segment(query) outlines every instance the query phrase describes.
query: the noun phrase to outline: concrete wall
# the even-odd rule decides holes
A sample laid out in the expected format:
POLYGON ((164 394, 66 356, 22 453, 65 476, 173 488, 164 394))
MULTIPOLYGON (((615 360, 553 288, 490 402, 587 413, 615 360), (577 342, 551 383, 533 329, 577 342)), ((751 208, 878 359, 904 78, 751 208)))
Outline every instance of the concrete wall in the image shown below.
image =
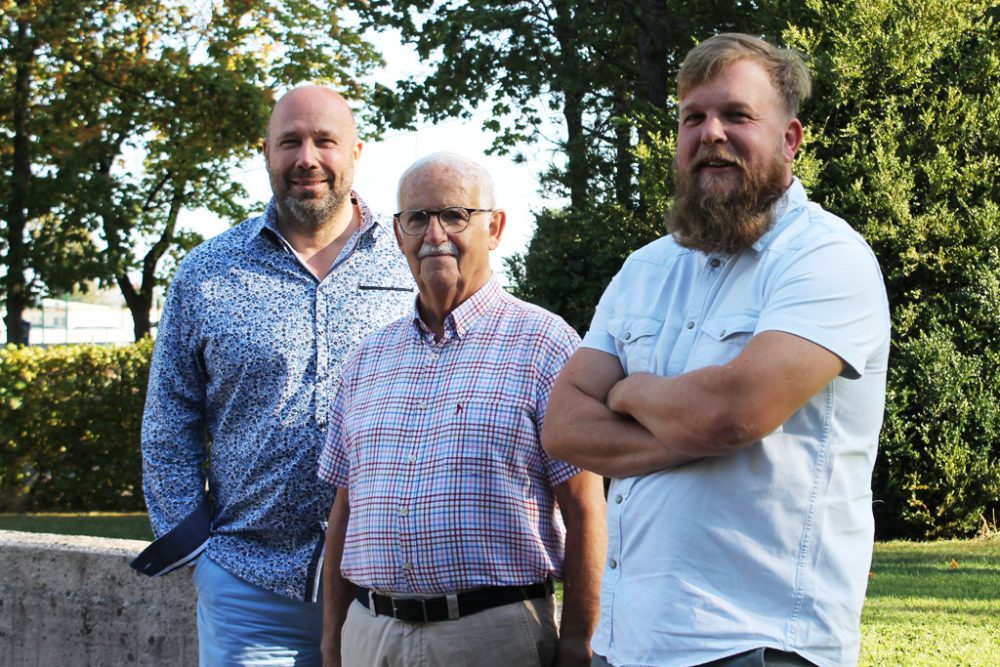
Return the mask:
POLYGON ((6 667, 112 667, 136 665, 164 667, 198 665, 195 595, 190 572, 187 568, 162 578, 147 578, 128 567, 129 561, 148 543, 140 541, 0 531, 0 665, 6 667))

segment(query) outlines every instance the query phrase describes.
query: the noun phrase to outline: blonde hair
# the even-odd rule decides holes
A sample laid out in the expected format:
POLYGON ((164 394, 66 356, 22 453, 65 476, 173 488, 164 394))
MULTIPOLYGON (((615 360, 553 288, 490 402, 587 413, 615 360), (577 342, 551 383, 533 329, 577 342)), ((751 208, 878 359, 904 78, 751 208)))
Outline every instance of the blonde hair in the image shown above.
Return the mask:
POLYGON ((762 39, 739 33, 721 33, 703 41, 689 52, 682 63, 677 78, 678 97, 682 98, 693 88, 716 76, 732 64, 748 58, 762 67, 783 100, 788 115, 793 118, 797 115, 800 102, 808 98, 811 91, 811 77, 801 55, 794 50, 776 47, 762 39))

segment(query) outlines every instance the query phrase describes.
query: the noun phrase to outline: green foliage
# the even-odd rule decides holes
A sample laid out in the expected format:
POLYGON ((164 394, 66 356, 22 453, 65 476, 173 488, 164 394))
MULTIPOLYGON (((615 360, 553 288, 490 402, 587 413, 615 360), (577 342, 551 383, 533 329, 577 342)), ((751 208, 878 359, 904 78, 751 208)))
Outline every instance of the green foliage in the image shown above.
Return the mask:
POLYGON ((140 428, 152 341, 148 338, 131 346, 111 347, 88 345, 47 348, 9 346, 0 350, 0 510, 144 510, 141 486, 140 428))
POLYGON ((535 231, 526 252, 506 259, 507 267, 516 295, 559 314, 581 334, 586 331, 600 296, 629 253, 663 234, 663 222, 648 219, 613 204, 577 212, 565 209, 543 211, 535 219, 535 231))
POLYGON ((170 276, 177 251, 187 250, 201 238, 175 229, 180 210, 204 208, 232 221, 244 218, 245 191, 228 177, 232 167, 254 154, 264 133, 275 88, 306 81, 328 82, 354 98, 364 89, 358 80, 380 60, 357 30, 341 22, 342 0, 270 0, 255 2, 165 3, 154 0, 0 0, 0 88, 15 94, 0 96, 0 138, 22 140, 0 143, 0 172, 0 246, 7 273, 0 290, 10 312, 27 305, 40 294, 67 292, 91 279, 119 287, 133 316, 137 339, 149 332, 153 290, 170 276))
POLYGON ((880 259, 888 288, 894 332, 885 427, 874 480, 880 535, 927 537, 971 535, 983 513, 1000 502, 1000 364, 996 353, 1000 331, 1000 169, 1000 68, 997 0, 978 0, 965 3, 931 0, 903 3, 890 0, 810 1, 784 33, 788 43, 812 55, 816 89, 803 117, 810 130, 809 156, 817 168, 812 196, 862 231, 880 259))

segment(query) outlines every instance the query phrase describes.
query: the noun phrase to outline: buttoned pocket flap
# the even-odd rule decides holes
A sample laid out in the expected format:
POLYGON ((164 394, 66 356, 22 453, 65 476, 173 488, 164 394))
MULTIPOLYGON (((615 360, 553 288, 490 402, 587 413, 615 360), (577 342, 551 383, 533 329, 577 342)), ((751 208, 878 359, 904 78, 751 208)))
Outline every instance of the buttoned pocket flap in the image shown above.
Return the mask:
POLYGON ((702 332, 719 342, 744 342, 754 335, 758 320, 758 313, 742 313, 737 315, 732 315, 708 319, 704 323, 702 332))

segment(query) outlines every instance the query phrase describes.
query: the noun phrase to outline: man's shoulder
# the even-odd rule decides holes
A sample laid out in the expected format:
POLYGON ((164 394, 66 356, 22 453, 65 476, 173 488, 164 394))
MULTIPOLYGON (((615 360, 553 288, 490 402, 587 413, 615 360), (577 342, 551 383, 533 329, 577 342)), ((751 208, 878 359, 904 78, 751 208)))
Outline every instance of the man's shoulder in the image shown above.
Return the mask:
POLYGON ((386 347, 404 343, 409 339, 413 325, 414 327, 413 313, 410 312, 373 331, 363 338, 351 356, 355 359, 362 359, 366 357, 375 358, 382 354, 386 347))
POLYGON ((512 326, 525 333, 538 336, 547 339, 576 344, 579 340, 577 333, 562 317, 540 306, 525 301, 505 291, 500 299, 504 309, 501 315, 502 320, 497 322, 498 326, 508 327, 512 326))
POLYGON ((646 265, 650 264, 660 266, 674 262, 680 256, 696 252, 680 246, 672 235, 665 235, 648 243, 630 254, 623 263, 623 268, 633 265, 646 265))
POLYGON ((180 263, 178 267, 178 277, 192 278, 203 273, 216 271, 239 259, 242 255, 247 244, 260 230, 260 217, 252 217, 204 241, 189 252, 180 263))
POLYGON ((812 247, 840 244, 871 253, 870 247, 864 237, 844 219, 809 199, 778 232, 771 245, 773 249, 781 249, 800 250, 812 247))

